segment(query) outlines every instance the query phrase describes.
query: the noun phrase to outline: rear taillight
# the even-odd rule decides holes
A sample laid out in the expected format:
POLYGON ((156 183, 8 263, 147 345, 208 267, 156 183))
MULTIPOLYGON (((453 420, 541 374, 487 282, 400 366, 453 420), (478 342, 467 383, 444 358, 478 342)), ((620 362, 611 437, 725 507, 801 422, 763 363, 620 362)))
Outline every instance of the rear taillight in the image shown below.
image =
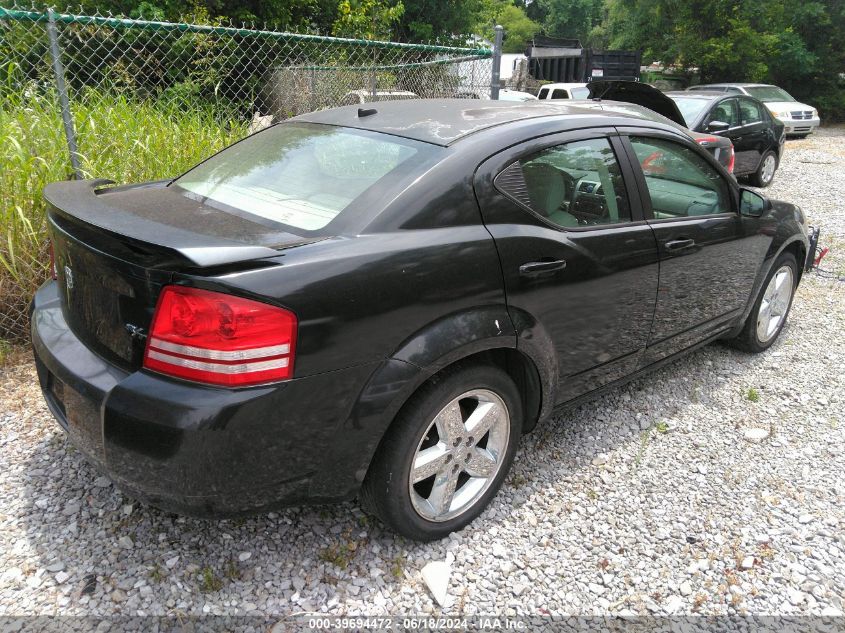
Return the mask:
MULTIPOLYGON (((700 145, 704 146, 709 143, 717 143, 721 140, 717 137, 713 136, 704 136, 696 138, 696 140, 700 145)), ((728 163, 726 167, 729 173, 733 173, 734 166, 735 162, 735 151, 732 144, 730 147, 730 154, 728 163)))
POLYGON ((289 379, 292 375, 297 325, 296 316, 290 311, 260 302, 211 291, 179 286, 166 286, 160 295, 145 349, 143 365, 147 369, 188 380, 229 387, 246 386, 289 379))
POLYGON ((51 279, 53 280, 57 280, 57 273, 55 257, 52 241, 50 241, 49 244, 50 269, 51 279))

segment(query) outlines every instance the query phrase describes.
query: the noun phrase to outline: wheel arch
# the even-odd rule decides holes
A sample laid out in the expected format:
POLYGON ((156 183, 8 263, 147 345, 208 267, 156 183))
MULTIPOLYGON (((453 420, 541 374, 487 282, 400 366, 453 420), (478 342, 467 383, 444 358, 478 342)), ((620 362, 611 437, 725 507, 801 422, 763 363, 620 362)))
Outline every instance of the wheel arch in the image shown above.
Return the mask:
MULTIPOLYGON (((492 305, 448 315, 430 324, 405 340, 390 357, 382 361, 370 375, 359 393, 339 431, 353 439, 347 444, 331 447, 324 459, 335 466, 324 469, 329 473, 337 473, 337 465, 344 464, 342 471, 354 477, 349 487, 357 489, 363 481, 376 453, 390 428, 403 408, 420 388, 444 371, 461 364, 484 363, 500 368, 513 379, 520 393, 525 414, 522 430, 529 431, 551 410, 553 377, 543 374, 543 364, 519 347, 515 329, 505 305, 492 305)), ((323 490, 336 490, 337 482, 331 475, 324 480, 312 482, 312 493, 317 495, 323 490)))
POLYGON ((738 332, 750 314, 763 283, 768 276, 777 259, 784 253, 789 252, 795 256, 797 265, 797 274, 796 285, 800 282, 803 272, 806 255, 806 246, 798 235, 779 244, 773 243, 764 260, 765 265, 761 266, 756 278, 745 309, 737 329, 738 332))

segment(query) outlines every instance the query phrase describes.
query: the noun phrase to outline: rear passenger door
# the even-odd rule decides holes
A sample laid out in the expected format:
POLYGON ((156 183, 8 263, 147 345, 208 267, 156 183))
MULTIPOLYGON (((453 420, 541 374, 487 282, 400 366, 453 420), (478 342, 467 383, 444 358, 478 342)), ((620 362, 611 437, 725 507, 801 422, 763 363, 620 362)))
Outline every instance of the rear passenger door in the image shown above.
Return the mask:
POLYGON ((534 348, 559 375, 556 403, 567 401, 629 374, 637 368, 650 331, 658 279, 657 251, 653 233, 643 217, 638 196, 629 196, 629 187, 635 187, 630 164, 617 158, 626 154, 614 130, 592 130, 552 135, 527 141, 493 156, 480 165, 476 173, 475 190, 486 226, 495 240, 503 272, 509 312, 520 335, 518 346, 534 348))
POLYGON ((632 157, 646 218, 654 233, 658 246, 660 262, 659 284, 654 318, 643 362, 645 366, 706 340, 734 325, 747 303, 759 265, 769 243, 738 213, 736 193, 726 174, 714 164, 712 157, 695 144, 666 133, 630 129, 625 138, 625 145, 632 157))

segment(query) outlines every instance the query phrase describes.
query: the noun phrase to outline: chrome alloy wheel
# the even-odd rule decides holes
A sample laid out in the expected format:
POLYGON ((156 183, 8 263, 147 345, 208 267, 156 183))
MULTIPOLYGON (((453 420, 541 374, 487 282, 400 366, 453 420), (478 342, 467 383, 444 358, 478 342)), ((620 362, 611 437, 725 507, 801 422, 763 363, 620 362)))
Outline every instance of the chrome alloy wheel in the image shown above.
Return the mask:
POLYGON ((776 157, 770 153, 764 160, 761 171, 761 179, 763 183, 769 183, 773 178, 776 168, 776 157))
POLYGON ((785 317, 790 304, 793 288, 793 272, 791 266, 782 266, 771 278, 766 288, 758 310, 757 321, 757 337, 760 343, 766 343, 777 333, 785 317))
POLYGON ((484 389, 476 389, 464 393, 447 404, 434 418, 422 437, 413 458, 409 479, 409 491, 413 507, 420 516, 430 521, 443 522, 462 514, 475 504, 491 486, 502 466, 509 443, 510 421, 508 410, 503 400, 494 392, 484 389))

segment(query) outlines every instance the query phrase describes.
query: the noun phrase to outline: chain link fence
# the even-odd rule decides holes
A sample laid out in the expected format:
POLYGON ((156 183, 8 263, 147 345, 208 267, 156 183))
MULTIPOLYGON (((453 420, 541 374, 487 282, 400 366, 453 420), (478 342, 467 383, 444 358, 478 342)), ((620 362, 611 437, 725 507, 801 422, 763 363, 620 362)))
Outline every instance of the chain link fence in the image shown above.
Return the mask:
POLYGON ((4 230, 0 240, 0 341, 27 337, 29 298, 48 273, 49 263, 41 189, 46 182, 71 177, 107 177, 119 182, 133 182, 175 176, 214 151, 270 123, 316 109, 382 100, 441 97, 488 98, 498 73, 491 50, 348 39, 278 32, 215 21, 209 24, 170 23, 103 15, 83 15, 15 6, 0 9, 0 165, 0 215, 4 230))

